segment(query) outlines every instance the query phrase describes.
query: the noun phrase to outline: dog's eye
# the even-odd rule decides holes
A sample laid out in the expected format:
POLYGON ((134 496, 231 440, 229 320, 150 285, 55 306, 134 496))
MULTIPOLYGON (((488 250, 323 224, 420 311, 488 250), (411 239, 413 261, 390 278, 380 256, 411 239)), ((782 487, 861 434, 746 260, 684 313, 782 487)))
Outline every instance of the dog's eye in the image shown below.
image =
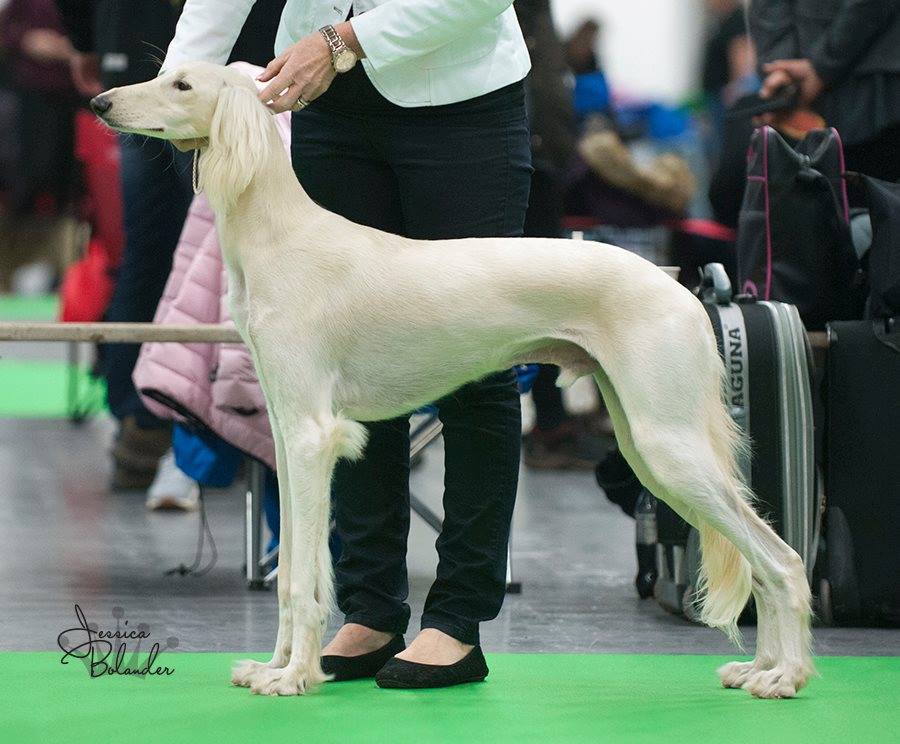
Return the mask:
POLYGON ((177 80, 174 85, 178 90, 183 91, 188 91, 192 89, 192 86, 187 83, 186 81, 182 80, 177 80))

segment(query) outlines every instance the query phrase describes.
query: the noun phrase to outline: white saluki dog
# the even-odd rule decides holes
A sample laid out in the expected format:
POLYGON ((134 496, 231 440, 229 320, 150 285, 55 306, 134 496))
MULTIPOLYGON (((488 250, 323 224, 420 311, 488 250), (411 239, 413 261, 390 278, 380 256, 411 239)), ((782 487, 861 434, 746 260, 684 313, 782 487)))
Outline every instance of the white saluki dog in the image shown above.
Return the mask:
POLYGON ((278 585, 279 621, 274 655, 269 662, 241 661, 233 671, 232 682, 262 694, 301 695, 326 679, 319 662, 322 637, 333 602, 332 564, 328 546, 331 478, 337 459, 361 456, 367 431, 360 423, 403 415, 487 374, 529 361, 560 365, 560 386, 593 374, 611 414, 620 448, 642 483, 700 531, 702 550, 702 620, 738 640, 736 621, 752 591, 758 612, 758 653, 754 661, 727 664, 718 671, 725 687, 742 687, 758 697, 792 697, 814 671, 810 650, 810 594, 801 558, 755 513, 737 464, 744 443, 722 400, 723 369, 709 319, 697 298, 648 261, 609 245, 551 239, 412 240, 353 223, 325 210, 309 198, 296 179, 269 110, 258 100, 254 83, 240 72, 208 63, 190 63, 149 82, 110 90, 94 101, 94 108, 113 129, 172 140, 202 139, 198 179, 214 210, 228 277, 233 319, 254 360, 267 402, 277 453, 282 531, 278 585))

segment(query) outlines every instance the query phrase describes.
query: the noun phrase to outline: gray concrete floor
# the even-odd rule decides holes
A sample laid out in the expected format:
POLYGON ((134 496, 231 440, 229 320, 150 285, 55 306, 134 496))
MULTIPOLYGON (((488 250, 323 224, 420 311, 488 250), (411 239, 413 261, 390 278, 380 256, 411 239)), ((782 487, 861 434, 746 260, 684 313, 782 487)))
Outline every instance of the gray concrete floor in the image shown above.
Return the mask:
MULTIPOLYGON (((241 579, 243 518, 241 485, 208 494, 208 514, 220 557, 213 571, 202 577, 164 575, 168 568, 192 561, 197 537, 198 515, 147 513, 140 493, 110 494, 107 488, 110 421, 99 417, 76 429, 64 421, 0 421, 0 603, 0 650, 54 650, 58 633, 74 624, 73 605, 78 602, 89 619, 109 628, 113 607, 122 607, 131 624, 148 623, 153 638, 178 637, 180 649, 263 652, 271 648, 276 624, 276 598, 273 591, 249 592, 241 579)), ((651 600, 639 601, 631 584, 635 570, 633 522, 605 500, 588 473, 562 474, 523 471, 513 533, 514 571, 525 587, 521 595, 509 596, 498 619, 483 626, 483 645, 488 652, 565 652, 730 653, 729 643, 718 633, 666 614, 651 600)), ((816 652, 823 654, 900 654, 900 630, 816 628, 816 652)), ((433 532, 414 517, 410 541, 411 602, 415 627, 436 561, 433 532)), ((427 449, 425 463, 413 476, 413 490, 423 499, 439 509, 442 476, 440 443, 427 449)), ((753 643, 753 628, 745 630, 748 644, 753 643)))

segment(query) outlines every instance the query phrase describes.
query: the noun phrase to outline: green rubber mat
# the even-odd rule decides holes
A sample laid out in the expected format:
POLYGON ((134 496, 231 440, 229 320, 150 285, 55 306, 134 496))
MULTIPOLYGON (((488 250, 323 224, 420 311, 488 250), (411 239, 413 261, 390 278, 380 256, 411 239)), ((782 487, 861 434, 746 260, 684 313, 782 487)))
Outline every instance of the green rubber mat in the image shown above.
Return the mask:
MULTIPOLYGON (((86 369, 79 369, 70 377, 68 363, 61 361, 66 352, 63 344, 58 345, 60 361, 36 361, 16 359, 14 355, 17 344, 5 345, 4 357, 0 358, 0 418, 66 418, 73 414, 88 415, 105 409, 105 397, 103 384, 91 378, 86 369), (69 387, 73 383, 75 387, 70 400, 69 387)), ((58 296, 52 295, 22 297, 13 295, 0 295, 0 321, 52 321, 58 316, 58 296)))
MULTIPOLYGON (((68 373, 69 365, 63 362, 22 360, 2 358, 0 362, 0 418, 64 418, 71 415, 67 392, 69 383, 68 373)), ((105 409, 104 383, 91 378, 85 369, 76 370, 77 395, 73 396, 79 414, 89 414, 105 409)))
POLYGON ((0 320, 9 321, 27 320, 40 321, 50 321, 56 319, 58 312, 58 297, 54 295, 29 296, 25 297, 13 295, 0 295, 0 320))
POLYGON ((488 655, 491 674, 485 683, 441 690, 407 691, 378 689, 371 680, 329 684, 310 696, 291 698, 262 698, 228 684, 228 669, 238 654, 164 652, 156 662, 175 669, 171 676, 141 678, 121 676, 91 678, 78 660, 62 667, 59 653, 0 653, 0 737, 9 743, 152 742, 216 742, 331 744, 362 743, 418 744, 620 742, 791 744, 834 742, 875 744, 898 740, 900 729, 900 657, 826 657, 818 660, 820 675, 794 700, 754 700, 745 691, 721 689, 714 673, 725 657, 625 655, 488 655))

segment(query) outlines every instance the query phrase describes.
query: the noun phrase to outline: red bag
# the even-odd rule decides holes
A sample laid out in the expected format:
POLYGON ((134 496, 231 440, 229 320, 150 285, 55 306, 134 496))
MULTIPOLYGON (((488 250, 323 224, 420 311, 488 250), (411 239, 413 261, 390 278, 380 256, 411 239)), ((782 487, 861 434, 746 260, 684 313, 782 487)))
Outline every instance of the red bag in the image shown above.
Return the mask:
POLYGON ((114 283, 110 272, 109 253, 99 238, 91 238, 85 256, 67 270, 60 289, 60 320, 64 322, 94 322, 102 319, 113 293, 114 283))
POLYGON ((60 319, 64 322, 94 322, 102 319, 114 290, 113 270, 120 264, 123 243, 122 206, 119 166, 119 150, 117 136, 86 111, 80 111, 76 116, 76 155, 82 164, 86 194, 83 205, 84 217, 91 227, 91 238, 84 256, 66 270, 60 290, 60 319))

